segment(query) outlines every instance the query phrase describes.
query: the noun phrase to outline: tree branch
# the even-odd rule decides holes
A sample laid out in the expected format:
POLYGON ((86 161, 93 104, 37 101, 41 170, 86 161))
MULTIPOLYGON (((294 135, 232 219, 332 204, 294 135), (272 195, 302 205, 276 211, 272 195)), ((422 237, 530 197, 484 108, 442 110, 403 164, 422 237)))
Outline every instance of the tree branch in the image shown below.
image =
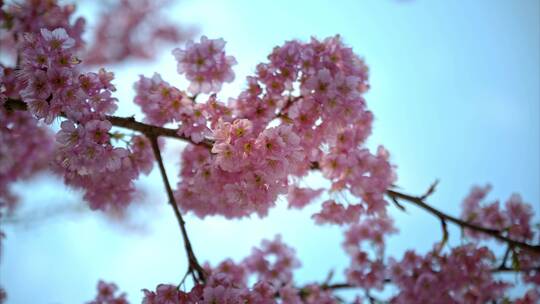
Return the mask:
POLYGON ((416 197, 388 189, 385 193, 392 199, 400 199, 411 203, 442 219, 455 224, 464 228, 466 228, 489 235, 512 246, 522 248, 534 252, 540 253, 540 245, 533 245, 523 242, 518 241, 502 235, 500 231, 484 227, 467 222, 453 216, 447 214, 439 210, 432 207, 424 202, 421 197, 416 197))
MULTIPOLYGON (((195 143, 190 138, 178 134, 176 129, 165 128, 143 123, 138 121, 133 117, 126 117, 110 116, 108 115, 104 117, 110 121, 113 126, 131 130, 140 132, 150 137, 160 137, 160 136, 172 138, 189 142, 195 145, 201 145, 210 148, 213 146, 213 142, 209 140, 205 140, 199 143, 195 143)), ((8 99, 4 104, 5 109, 9 111, 20 110, 27 111, 27 104, 21 100, 8 98, 8 99)))
POLYGON ((499 269, 503 269, 506 268, 506 264, 509 254, 512 249, 513 248, 509 245, 508 245, 505 252, 500 265, 499 268, 499 269))
MULTIPOLYGON (((500 231, 473 224, 447 214, 430 206, 424 202, 423 198, 427 198, 433 191, 436 184, 433 184, 430 188, 423 196, 418 197, 406 194, 389 189, 385 192, 393 202, 400 200, 406 201, 411 203, 442 219, 462 227, 466 228, 489 235, 514 247, 519 247, 533 252, 540 253, 540 245, 533 245, 508 238, 502 235, 500 231)), ((200 143, 195 143, 189 138, 177 134, 176 130, 151 125, 139 122, 132 117, 126 118, 114 116, 106 116, 113 126, 119 127, 141 132, 151 138, 156 138, 160 136, 164 136, 186 141, 197 145, 201 145, 210 148, 214 145, 212 140, 206 140, 200 143)), ((23 101, 15 99, 9 99, 4 103, 4 107, 9 110, 26 110, 27 106, 23 101)), ((320 165, 316 162, 311 163, 311 169, 316 170, 320 170, 320 165)), ((299 98, 299 97, 290 100, 285 107, 299 98)))
POLYGON ((205 272, 198 262, 191 245, 186 229, 184 220, 180 212, 167 176, 157 140, 157 137, 152 135, 146 134, 151 143, 154 154, 159 166, 161 174, 169 200, 169 202, 173 209, 180 227, 188 260, 188 274, 191 273, 195 282, 198 283, 205 281, 205 272))

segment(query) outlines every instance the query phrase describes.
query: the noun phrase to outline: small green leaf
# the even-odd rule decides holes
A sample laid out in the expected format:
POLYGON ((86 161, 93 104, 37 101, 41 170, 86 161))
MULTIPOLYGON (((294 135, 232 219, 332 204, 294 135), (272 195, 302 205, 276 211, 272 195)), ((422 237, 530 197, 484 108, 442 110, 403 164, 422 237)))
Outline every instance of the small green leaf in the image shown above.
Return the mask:
POLYGON ((6 29, 7 30, 11 30, 11 29, 13 26, 13 16, 7 12, 6 11, 2 11, 2 13, 4 16, 4 21, 1 27, 6 29))
POLYGON ((512 268, 515 270, 520 270, 520 264, 518 256, 518 254, 513 249, 512 254, 512 268))

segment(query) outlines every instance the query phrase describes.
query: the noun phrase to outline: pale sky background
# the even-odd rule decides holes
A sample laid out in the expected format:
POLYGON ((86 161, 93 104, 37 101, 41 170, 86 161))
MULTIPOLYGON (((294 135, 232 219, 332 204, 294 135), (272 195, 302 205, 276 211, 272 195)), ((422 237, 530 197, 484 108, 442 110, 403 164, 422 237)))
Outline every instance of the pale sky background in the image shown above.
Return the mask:
MULTIPOLYGON (((227 85, 219 96, 223 100, 236 96, 245 84, 244 80, 275 46, 292 39, 306 40, 313 35, 319 38, 337 34, 365 59, 370 68, 371 89, 366 97, 369 108, 375 113, 374 133, 368 142, 371 147, 382 144, 388 148, 398 169, 398 183, 407 193, 420 194, 436 179, 440 179, 439 188, 428 202, 450 214, 459 215, 461 201, 472 185, 490 183, 495 187, 489 198, 505 200, 516 191, 535 208, 538 223, 540 210, 540 12, 539 1, 493 1, 376 0, 370 1, 223 1, 199 0, 182 2, 168 12, 178 22, 200 26, 200 33, 212 38, 223 37, 227 42, 226 51, 237 58, 236 82, 227 85)), ((80 200, 81 195, 44 175, 15 188, 25 196, 19 216, 23 221, 16 224, 1 223, 6 235, 0 270, 0 284, 8 291, 8 303, 82 303, 94 297, 98 279, 116 282, 134 304, 140 302, 142 288, 154 289, 158 283, 178 283, 187 268, 179 231, 165 195, 158 172, 154 170, 149 178, 142 178, 139 183, 145 192, 145 204, 132 208, 130 223, 120 224, 86 208, 80 200), (68 205, 70 212, 55 213, 68 205), (43 210, 57 215, 49 217, 43 210)), ((294 246, 304 266, 295 273, 298 283, 324 280, 329 270, 336 269, 336 280, 343 280, 343 270, 349 262, 340 246, 343 239, 341 228, 314 225, 309 216, 319 208, 320 201, 302 211, 287 211, 283 199, 267 218, 231 221, 218 217, 200 219, 187 214, 188 231, 199 259, 214 264, 228 257, 238 260, 247 255, 260 240, 281 233, 286 243, 294 246)), ((403 213, 390 205, 401 233, 388 241, 388 254, 401 258, 403 251, 412 248, 424 253, 441 237, 439 222, 422 211, 405 204, 409 212, 403 213)), ((181 87, 184 83, 176 73, 174 60, 169 49, 160 54, 157 61, 150 64, 137 62, 111 68, 116 74, 121 116, 140 112, 130 104, 134 94, 132 86, 140 73, 149 76, 156 70, 168 81, 181 87)), ((176 178, 178 170, 179 146, 173 145, 165 152, 170 177, 176 178)), ((460 244, 460 230, 452 226, 450 244, 460 244)), ((316 175, 305 183, 320 183, 316 175)))

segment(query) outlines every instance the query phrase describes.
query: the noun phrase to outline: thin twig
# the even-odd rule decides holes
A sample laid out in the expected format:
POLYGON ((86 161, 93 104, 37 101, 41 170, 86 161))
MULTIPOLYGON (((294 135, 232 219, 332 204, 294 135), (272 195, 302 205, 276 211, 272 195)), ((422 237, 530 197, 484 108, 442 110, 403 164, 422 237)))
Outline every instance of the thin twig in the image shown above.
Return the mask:
POLYGON ((304 97, 302 96, 297 96, 295 97, 289 96, 286 103, 278 112, 275 116, 276 118, 280 118, 290 122, 291 121, 289 117, 285 114, 289 109, 292 104, 297 101, 304 97))
POLYGON ((508 245, 505 252, 500 265, 499 268, 499 269, 503 269, 506 268, 506 264, 509 254, 512 249, 513 248, 509 245, 508 245))
POLYGON ((476 225, 447 214, 439 210, 432 207, 424 202, 421 197, 417 197, 392 190, 387 190, 386 193, 390 198, 394 198, 406 201, 414 204, 419 207, 440 218, 465 228, 471 229, 491 236, 497 239, 515 247, 519 247, 530 251, 540 253, 540 245, 533 245, 515 240, 502 235, 500 231, 476 225))
POLYGON ((173 209, 181 230, 182 235, 188 259, 188 273, 192 274, 195 283, 205 282, 205 272, 198 262, 191 245, 186 229, 184 220, 181 214, 175 199, 174 194, 169 182, 165 169, 158 143, 157 137, 146 134, 151 143, 155 158, 156 158, 169 200, 169 202, 173 209))
MULTIPOLYGON (((138 121, 133 117, 121 117, 109 115, 105 116, 105 118, 110 121, 113 126, 127 129, 140 132, 151 137, 160 137, 160 136, 173 138, 189 142, 196 145, 200 145, 209 148, 213 147, 213 142, 209 140, 203 140, 202 142, 198 143, 193 142, 190 138, 178 134, 176 129, 165 128, 143 123, 138 121)), ((27 104, 21 100, 8 98, 4 105, 5 109, 9 111, 19 110, 26 111, 27 109, 27 104)))
POLYGON ((432 184, 430 186, 424 195, 421 196, 420 199, 424 200, 434 193, 439 182, 439 180, 434 180, 436 181, 432 184))

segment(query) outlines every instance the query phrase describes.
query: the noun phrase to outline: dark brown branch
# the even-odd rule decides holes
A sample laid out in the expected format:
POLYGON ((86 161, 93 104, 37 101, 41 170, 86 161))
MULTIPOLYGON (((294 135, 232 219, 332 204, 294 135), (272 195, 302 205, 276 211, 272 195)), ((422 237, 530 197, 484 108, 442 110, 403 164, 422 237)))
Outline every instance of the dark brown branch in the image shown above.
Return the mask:
POLYGON ((196 145, 201 145, 210 148, 213 146, 213 142, 209 140, 205 140, 199 143, 195 143, 189 138, 178 134, 176 130, 167 128, 159 127, 147 124, 136 121, 134 117, 127 118, 114 116, 107 116, 106 119, 110 121, 112 125, 118 127, 138 131, 148 136, 157 137, 161 136, 173 138, 189 142, 196 145))
MULTIPOLYGON (((106 116, 106 119, 110 121, 112 125, 118 127, 140 132, 148 136, 157 138, 161 136, 166 137, 173 138, 189 142, 196 145, 202 145, 211 148, 213 144, 213 142, 209 140, 205 140, 200 143, 195 143, 189 138, 178 134, 177 130, 168 128, 154 126, 154 125, 147 124, 137 121, 134 117, 130 117, 106 116)), ((27 110, 27 106, 25 102, 15 99, 8 99, 4 105, 4 106, 8 111, 21 110, 27 110)))
POLYGON ((21 100, 8 98, 6 102, 4 104, 4 108, 9 111, 19 110, 26 111, 27 109, 27 104, 21 100))
POLYGON ((161 174, 169 200, 169 202, 173 209, 181 230, 182 235, 188 259, 188 273, 192 274, 193 278, 196 283, 205 282, 205 272, 198 262, 191 245, 186 229, 186 224, 181 214, 174 196, 174 194, 167 176, 156 136, 146 134, 151 142, 152 148, 160 170, 161 174))
POLYGON ((502 235, 500 231, 493 229, 487 228, 467 222, 436 209, 427 204, 419 197, 409 195, 392 190, 387 190, 386 193, 389 197, 406 201, 414 204, 419 207, 440 218, 460 226, 466 228, 489 235, 512 246, 522 248, 534 252, 540 253, 540 245, 534 245, 514 240, 502 235))
MULTIPOLYGON (((511 239, 502 235, 500 231, 472 224, 438 210, 430 206, 423 201, 422 197, 426 197, 432 193, 436 183, 423 196, 417 197, 398 192, 394 190, 387 190, 386 193, 393 201, 402 200, 407 201, 433 214, 442 219, 460 226, 466 228, 489 235, 514 247, 518 247, 535 252, 540 253, 540 245, 533 245, 511 239)), ((133 117, 127 118, 112 116, 107 116, 113 125, 119 127, 141 132, 148 136, 156 138, 162 136, 174 138, 190 142, 194 144, 203 145, 209 148, 213 146, 212 140, 206 140, 200 143, 195 143, 188 138, 178 135, 175 130, 161 127, 154 126, 136 121, 133 117)), ((4 105, 7 110, 27 110, 26 104, 22 100, 8 99, 4 105)), ((320 165, 316 162, 311 163, 311 169, 316 170, 320 169, 320 165)), ((288 104, 295 101, 300 97, 297 97, 289 100, 288 104)))

